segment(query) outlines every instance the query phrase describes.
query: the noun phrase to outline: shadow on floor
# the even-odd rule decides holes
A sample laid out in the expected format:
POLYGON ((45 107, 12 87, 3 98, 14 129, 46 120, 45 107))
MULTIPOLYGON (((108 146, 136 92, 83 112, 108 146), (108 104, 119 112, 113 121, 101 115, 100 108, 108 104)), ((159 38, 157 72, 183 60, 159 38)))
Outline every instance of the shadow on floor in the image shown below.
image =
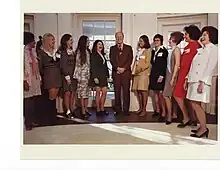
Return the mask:
MULTIPOLYGON (((40 124, 36 127, 47 126, 61 125, 76 124, 96 123, 138 123, 147 123, 145 122, 152 123, 158 123, 158 121, 156 118, 152 118, 152 112, 148 112, 148 114, 144 117, 140 117, 137 115, 133 113, 132 112, 129 116, 119 115, 115 116, 115 115, 112 109, 111 108, 107 108, 106 111, 109 113, 106 115, 97 115, 95 111, 95 109, 89 109, 90 115, 87 120, 81 121, 82 119, 83 119, 80 111, 80 109, 79 107, 76 111, 76 120, 69 120, 65 118, 63 118, 57 117, 55 121, 54 122, 44 123, 38 123, 40 124), (79 120, 81 120, 80 121, 76 121, 79 120)), ((208 124, 216 124, 217 122, 217 116, 207 114, 207 120, 208 124)), ((173 122, 178 123, 179 123, 181 119, 180 116, 176 121, 173 122)))

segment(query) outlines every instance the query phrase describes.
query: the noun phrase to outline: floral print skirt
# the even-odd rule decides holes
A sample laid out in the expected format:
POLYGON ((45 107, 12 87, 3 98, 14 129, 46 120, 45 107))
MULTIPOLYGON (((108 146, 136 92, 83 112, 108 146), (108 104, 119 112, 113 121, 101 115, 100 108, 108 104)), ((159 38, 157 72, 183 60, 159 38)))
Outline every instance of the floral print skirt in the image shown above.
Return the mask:
POLYGON ((77 87, 77 92, 78 98, 89 98, 89 91, 90 93, 89 89, 89 87, 88 83, 89 85, 89 80, 80 80, 82 81, 78 82, 77 87))

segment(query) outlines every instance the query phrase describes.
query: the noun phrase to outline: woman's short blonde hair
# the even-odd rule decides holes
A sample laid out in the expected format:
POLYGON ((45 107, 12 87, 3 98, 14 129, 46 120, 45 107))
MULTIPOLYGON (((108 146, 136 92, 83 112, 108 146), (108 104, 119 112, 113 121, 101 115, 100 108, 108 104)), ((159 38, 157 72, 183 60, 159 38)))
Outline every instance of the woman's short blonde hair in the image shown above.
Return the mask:
POLYGON ((43 42, 49 37, 54 37, 54 35, 50 33, 45 33, 43 36, 43 42))
POLYGON ((49 37, 54 37, 54 35, 50 33, 47 33, 43 35, 42 44, 43 48, 48 48, 47 45, 48 47, 47 40, 49 37))

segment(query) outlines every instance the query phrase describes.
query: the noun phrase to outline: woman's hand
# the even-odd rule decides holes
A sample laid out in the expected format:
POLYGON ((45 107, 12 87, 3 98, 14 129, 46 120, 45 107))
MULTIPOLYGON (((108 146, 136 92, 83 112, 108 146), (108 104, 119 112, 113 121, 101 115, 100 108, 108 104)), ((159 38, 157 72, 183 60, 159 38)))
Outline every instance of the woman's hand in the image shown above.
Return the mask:
POLYGON ((157 83, 161 83, 163 80, 163 76, 159 76, 157 83))
POLYGON ((171 87, 174 87, 174 80, 172 78, 170 82, 171 87))
POLYGON ((68 75, 66 76, 65 77, 65 78, 67 82, 68 85, 72 84, 71 83, 71 79, 69 75, 68 75))
POLYGON ((94 80, 95 84, 99 84, 99 82, 98 78, 94 78, 94 80))
POLYGON ((29 91, 29 85, 27 81, 24 81, 24 89, 25 91, 29 91))
POLYGON ((203 93, 204 85, 204 83, 200 81, 198 86, 197 91, 199 93, 203 93))
POLYGON ((117 73, 118 71, 120 75, 121 74, 126 70, 123 68, 118 67, 117 69, 117 73))
POLYGON ((188 88, 188 80, 186 78, 183 86, 183 87, 186 92, 188 88))
POLYGON ((67 81, 68 86, 69 85, 71 84, 71 80, 69 78, 67 81))

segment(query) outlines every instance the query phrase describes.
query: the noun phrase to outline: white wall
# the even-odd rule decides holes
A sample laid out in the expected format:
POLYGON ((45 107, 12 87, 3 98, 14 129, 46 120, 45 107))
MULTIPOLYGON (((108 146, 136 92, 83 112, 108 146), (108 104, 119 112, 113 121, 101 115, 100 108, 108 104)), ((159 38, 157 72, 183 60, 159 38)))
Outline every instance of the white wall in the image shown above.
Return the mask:
MULTIPOLYGON (((142 34, 146 34, 149 38, 151 43, 153 37, 158 31, 161 32, 159 26, 160 28, 160 21, 158 26, 158 21, 156 13, 123 13, 122 16, 122 31, 124 32, 125 36, 125 42, 131 45, 135 50, 137 43, 138 39, 142 34)), ((75 15, 68 13, 53 14, 49 13, 36 13, 38 14, 34 14, 34 32, 36 36, 37 37, 44 34, 45 33, 50 32, 55 35, 57 41, 59 42, 61 37, 64 33, 69 33, 75 35, 77 35, 77 29, 75 29, 74 25, 76 25, 77 21, 76 17, 74 18, 75 15)), ((209 13, 208 16, 208 25, 212 25, 216 27, 218 26, 218 14, 216 13, 209 13)), ((169 18, 168 19, 170 22, 169 18)))
POLYGON ((58 14, 58 39, 57 39, 60 43, 60 40, 63 34, 68 33, 66 34, 71 34, 72 36, 73 32, 73 20, 72 16, 73 17, 71 13, 62 13, 58 14))
POLYGON ((155 13, 140 13, 136 14, 132 13, 124 13, 126 14, 122 14, 122 29, 125 35, 125 42, 132 45, 132 47, 136 48, 138 39, 140 36, 144 34, 148 36, 151 43, 153 37, 157 31, 157 14, 155 13))
POLYGON ((73 24, 72 14, 70 13, 50 14, 44 13, 36 13, 38 14, 34 14, 34 32, 37 38, 39 35, 43 35, 42 36, 46 33, 51 33, 55 36, 56 40, 56 44, 59 44, 61 38, 64 33, 68 33, 71 34, 73 33, 73 24))
POLYGON ((218 28, 218 13, 208 13, 208 25, 214 26, 214 27, 218 28))
POLYGON ((57 23, 57 14, 53 13, 52 14, 50 13, 36 13, 38 14, 34 14, 34 33, 36 37, 41 36, 39 35, 43 36, 46 33, 52 33, 55 37, 57 41, 58 34, 57 23))

